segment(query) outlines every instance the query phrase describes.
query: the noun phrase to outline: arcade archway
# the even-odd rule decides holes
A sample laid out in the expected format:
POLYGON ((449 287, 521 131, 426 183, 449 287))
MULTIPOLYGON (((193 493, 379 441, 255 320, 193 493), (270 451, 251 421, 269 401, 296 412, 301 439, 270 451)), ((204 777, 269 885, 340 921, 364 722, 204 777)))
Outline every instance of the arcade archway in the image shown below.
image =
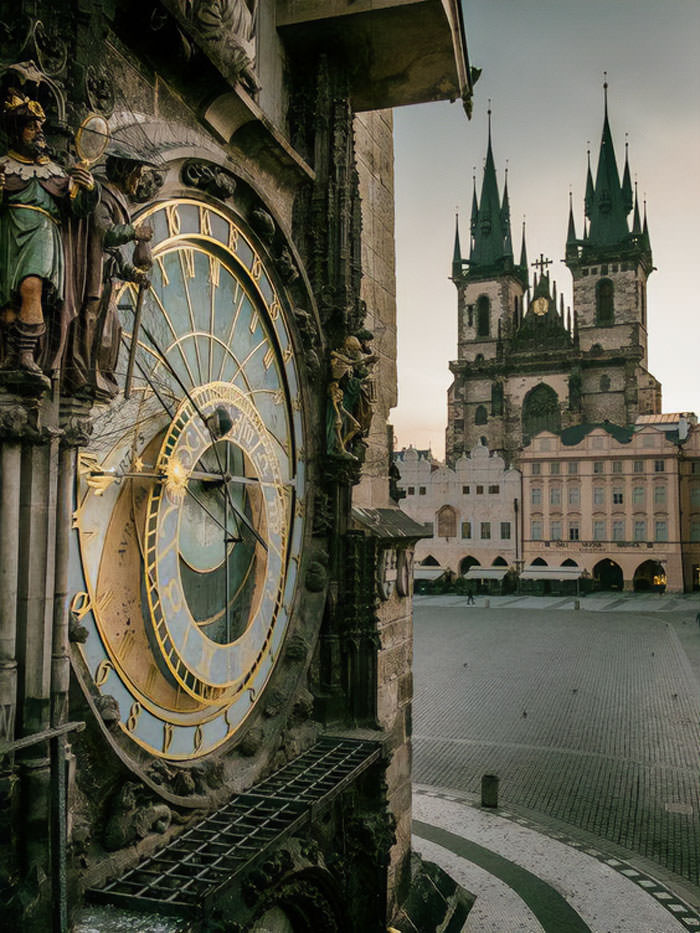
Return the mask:
POLYGON ((639 565, 634 574, 633 581, 633 586, 635 591, 645 591, 665 589, 667 581, 665 569, 661 563, 650 559, 639 565))
POLYGON ((614 561, 608 558, 605 558, 597 563, 593 569, 593 576, 599 590, 622 590, 624 585, 624 579, 621 567, 614 561))
POLYGON ((474 566, 480 566, 480 562, 472 556, 466 556, 460 561, 459 568, 459 572, 461 576, 465 576, 470 568, 474 566))

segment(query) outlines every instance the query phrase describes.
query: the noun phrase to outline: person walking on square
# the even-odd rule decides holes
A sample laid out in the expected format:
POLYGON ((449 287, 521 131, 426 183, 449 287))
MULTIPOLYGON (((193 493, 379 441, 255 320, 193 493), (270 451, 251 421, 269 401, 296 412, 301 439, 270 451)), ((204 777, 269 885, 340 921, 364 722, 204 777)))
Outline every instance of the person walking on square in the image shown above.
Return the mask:
POLYGON ((473 589, 473 585, 470 584, 467 593, 467 606, 471 605, 475 605, 475 602, 473 589))

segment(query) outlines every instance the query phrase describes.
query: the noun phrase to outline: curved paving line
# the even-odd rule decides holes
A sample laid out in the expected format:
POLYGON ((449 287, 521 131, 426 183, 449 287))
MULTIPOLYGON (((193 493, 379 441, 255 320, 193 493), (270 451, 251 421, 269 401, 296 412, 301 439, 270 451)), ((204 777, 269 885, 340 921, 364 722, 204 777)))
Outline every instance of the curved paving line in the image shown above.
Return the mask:
POLYGON ((525 869, 490 850, 441 828, 414 819, 412 826, 414 833, 421 838, 434 843, 471 862, 498 878, 515 891, 532 912, 547 933, 592 933, 590 928, 559 892, 525 869))

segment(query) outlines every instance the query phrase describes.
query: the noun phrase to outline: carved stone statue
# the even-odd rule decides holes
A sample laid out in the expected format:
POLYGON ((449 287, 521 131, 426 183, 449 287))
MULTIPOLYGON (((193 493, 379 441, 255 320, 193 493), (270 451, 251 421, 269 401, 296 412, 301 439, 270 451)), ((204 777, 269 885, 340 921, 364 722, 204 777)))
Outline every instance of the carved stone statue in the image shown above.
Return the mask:
POLYGON ((371 387, 371 369, 377 359, 355 335, 345 338, 341 349, 332 351, 330 355, 331 380, 328 390, 327 435, 327 448, 329 453, 342 458, 354 458, 352 448, 357 441, 368 434, 372 416, 371 387))
MULTIPOLYGON (((175 9, 179 20, 195 42, 199 44, 227 77, 234 81, 240 81, 249 91, 254 92, 260 88, 255 71, 255 45, 257 0, 168 0, 165 5, 175 9)), ((190 45, 187 36, 182 36, 187 49, 190 45)))
POLYGON ((99 195, 90 172, 77 165, 67 173, 47 155, 43 129, 45 115, 40 103, 15 90, 11 90, 3 107, 2 118, 9 142, 9 150, 0 160, 0 313, 4 325, 5 353, 0 371, 3 381, 10 381, 12 373, 46 382, 36 359, 37 343, 47 330, 47 314, 52 331, 44 362, 45 371, 51 371, 56 364, 55 350, 60 347, 70 320, 75 314, 73 295, 73 270, 64 253, 63 230, 66 217, 87 216, 95 207, 99 195))
POLYGON ((86 285, 78 316, 72 323, 63 366, 63 390, 68 394, 86 395, 101 402, 115 397, 119 389, 115 376, 121 336, 121 329, 117 307, 117 283, 126 281, 145 286, 148 282, 146 275, 151 263, 148 254, 139 259, 136 253, 143 253, 143 248, 152 237, 153 231, 148 224, 132 225, 126 197, 135 195, 144 169, 149 164, 138 155, 120 147, 113 147, 106 163, 106 177, 99 178, 100 202, 90 219, 84 248, 87 256, 85 281, 86 285), (132 262, 126 261, 119 247, 131 242, 137 243, 132 262))

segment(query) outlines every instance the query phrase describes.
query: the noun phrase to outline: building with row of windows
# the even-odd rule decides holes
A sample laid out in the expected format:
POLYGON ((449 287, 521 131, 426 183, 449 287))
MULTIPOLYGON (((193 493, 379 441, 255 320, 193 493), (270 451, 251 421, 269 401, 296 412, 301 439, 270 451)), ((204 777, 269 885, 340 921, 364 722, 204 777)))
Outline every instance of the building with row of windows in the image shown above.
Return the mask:
POLYGON ((481 444, 457 461, 454 468, 436 462, 426 453, 409 448, 397 455, 403 510, 425 525, 428 536, 416 548, 417 565, 436 566, 462 576, 474 568, 510 567, 522 574, 552 579, 559 568, 569 568, 567 575, 591 577, 595 586, 606 589, 666 589, 677 592, 700 588, 700 429, 693 414, 642 416, 631 429, 609 424, 575 426, 558 433, 543 431, 519 452, 519 469, 507 468, 504 459, 481 444))

